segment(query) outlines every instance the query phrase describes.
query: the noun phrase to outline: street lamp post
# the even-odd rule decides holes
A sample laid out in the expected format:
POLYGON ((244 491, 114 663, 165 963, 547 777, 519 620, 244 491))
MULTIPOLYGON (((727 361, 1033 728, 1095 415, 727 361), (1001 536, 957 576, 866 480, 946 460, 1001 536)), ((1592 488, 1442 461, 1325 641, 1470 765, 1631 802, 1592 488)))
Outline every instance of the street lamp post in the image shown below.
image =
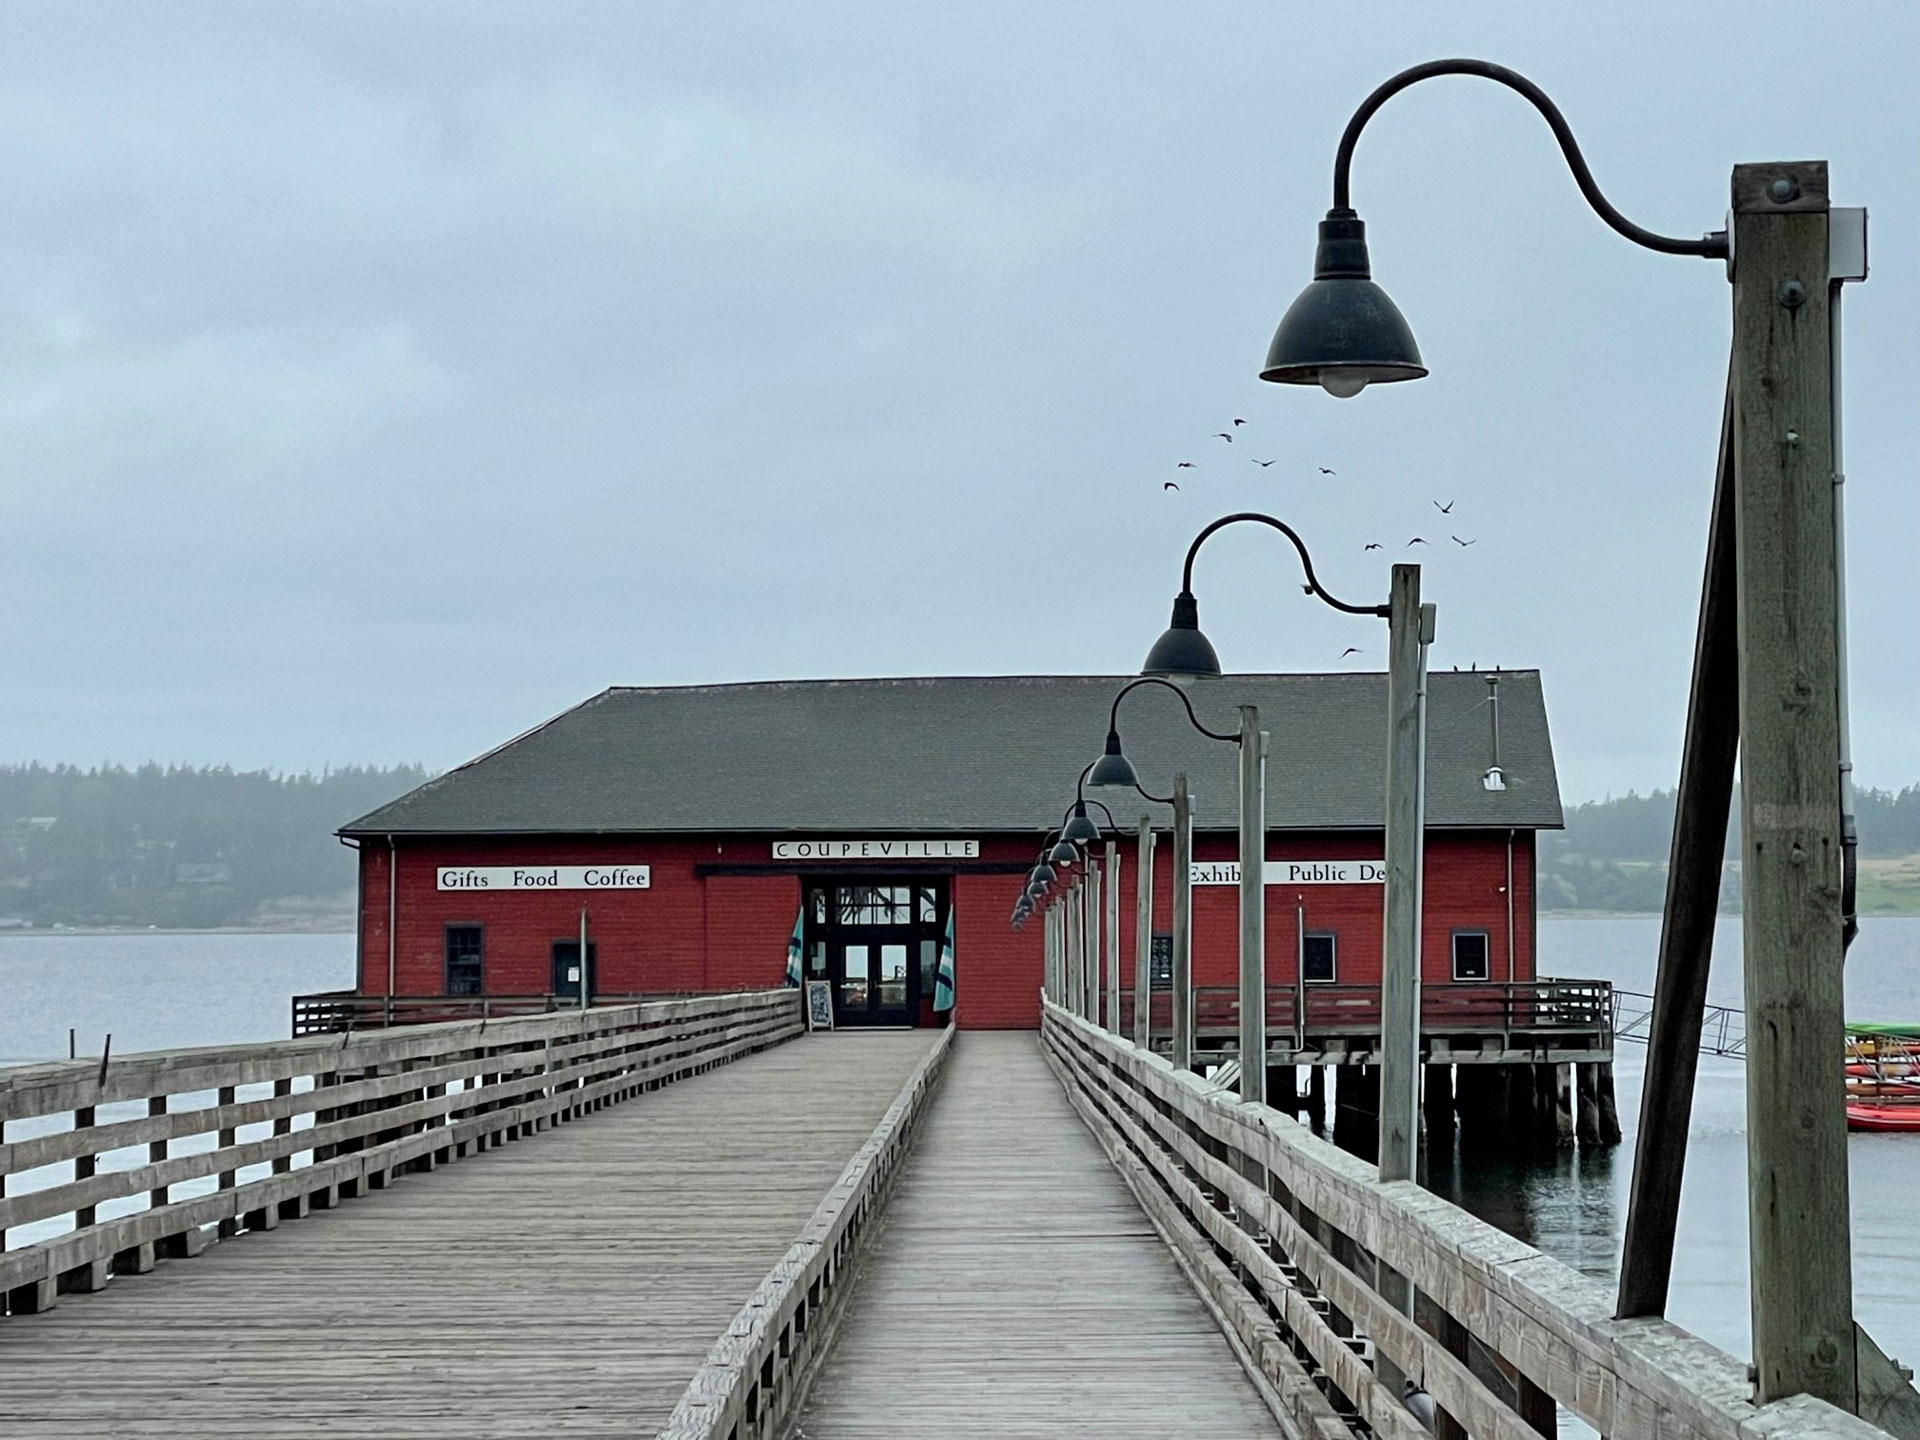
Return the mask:
POLYGON ((1151 979, 1155 837, 1150 816, 1143 814, 1139 822, 1136 848, 1136 929, 1133 1041, 1141 1050, 1151 1050, 1151 979))
MULTIPOLYGON (((1435 607, 1421 602, 1418 565, 1394 565, 1388 604, 1353 605, 1336 598, 1320 584, 1304 542, 1288 524, 1268 514, 1241 512, 1218 519, 1201 530, 1189 547, 1169 629, 1156 642, 1143 669, 1150 675, 1196 678, 1221 674, 1216 651, 1200 630, 1192 580, 1193 563, 1205 539, 1233 523, 1259 523, 1282 532, 1295 546, 1305 572, 1305 591, 1344 613, 1385 618, 1389 630, 1387 796, 1384 824, 1385 853, 1379 1171, 1382 1180, 1412 1179, 1416 1163, 1419 1060, 1419 986, 1425 782, 1424 765, 1426 651, 1434 636, 1435 607)), ((1242 1020, 1247 1020, 1243 981, 1242 1020)))
MULTIPOLYGON (((1120 702, 1141 687, 1162 687, 1179 697, 1190 727, 1211 740, 1240 745, 1240 1037, 1241 1071, 1239 1087, 1243 1100, 1265 1103, 1264 900, 1261 865, 1264 846, 1264 781, 1265 741, 1255 706, 1242 706, 1239 734, 1215 731, 1200 722, 1186 693, 1164 676, 1148 674, 1132 680, 1117 692, 1112 702, 1103 754, 1082 773, 1088 787, 1132 788, 1151 799, 1175 805, 1174 1064, 1185 1069, 1191 1060, 1191 958, 1190 953, 1191 817, 1182 775, 1170 801, 1141 790, 1135 769, 1126 756, 1117 730, 1120 702)), ((1136 976, 1136 994, 1144 994, 1146 983, 1136 976)))
MULTIPOLYGON (((1599 192, 1564 117, 1539 87, 1505 67, 1453 58, 1410 68, 1379 86, 1350 119, 1336 153, 1333 206, 1321 224, 1314 279, 1279 323, 1261 376, 1352 397, 1371 384, 1416 379, 1427 373, 1404 317, 1371 279, 1363 226, 1349 201, 1349 167, 1362 128, 1391 95, 1434 75, 1490 78, 1522 95, 1545 117, 1588 204, 1615 231, 1649 250, 1725 261, 1732 286, 1733 350, 1707 559, 1617 1312, 1623 1317, 1665 1313, 1735 753, 1741 764, 1752 1330, 1758 1403, 1806 1391, 1850 1410, 1859 1408, 1862 1367, 1885 1373, 1884 1359, 1853 1322, 1843 1075, 1842 961, 1854 928, 1855 853, 1846 716, 1843 538, 1837 377, 1839 286, 1866 277, 1865 212, 1831 207, 1825 162, 1746 164, 1732 170, 1730 229, 1687 240, 1655 234, 1627 220, 1599 192)), ((1920 1425, 1920 1407, 1902 1383, 1903 1405, 1920 1425)))

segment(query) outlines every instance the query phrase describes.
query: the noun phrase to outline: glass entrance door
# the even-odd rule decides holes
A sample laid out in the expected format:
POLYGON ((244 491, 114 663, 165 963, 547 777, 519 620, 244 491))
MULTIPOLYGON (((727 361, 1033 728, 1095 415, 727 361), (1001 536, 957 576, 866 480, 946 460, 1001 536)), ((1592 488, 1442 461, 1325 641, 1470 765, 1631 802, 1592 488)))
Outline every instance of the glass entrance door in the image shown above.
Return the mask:
POLYGON ((864 927, 835 940, 829 947, 835 990, 837 1025, 913 1025, 917 1014, 917 987, 908 962, 913 950, 913 932, 904 928, 864 927))
POLYGON ((806 966, 808 977, 832 982, 836 1026, 912 1026, 922 1022, 924 999, 932 996, 932 964, 944 926, 947 889, 944 877, 915 877, 911 880, 829 880, 810 886, 807 899, 806 966))

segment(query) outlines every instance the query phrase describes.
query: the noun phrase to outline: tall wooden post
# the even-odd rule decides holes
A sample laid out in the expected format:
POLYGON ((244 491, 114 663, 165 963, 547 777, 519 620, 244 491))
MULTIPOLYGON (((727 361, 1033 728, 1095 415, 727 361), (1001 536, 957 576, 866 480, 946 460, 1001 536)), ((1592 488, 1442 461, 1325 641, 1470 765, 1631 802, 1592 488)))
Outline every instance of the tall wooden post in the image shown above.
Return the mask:
POLYGON ((1121 1034, 1120 899, 1120 851, 1117 838, 1109 841, 1106 848, 1105 881, 1106 932, 1105 941, 1105 992, 1106 1030, 1116 1037, 1121 1034))
POLYGON ((1056 911, 1049 906, 1042 910, 1043 932, 1043 992, 1048 1000, 1056 1004, 1060 1003, 1057 975, 1057 958, 1055 941, 1056 929, 1056 911))
POLYGON ((1688 1135, 1738 747, 1738 651, 1733 466, 1732 382, 1723 419, 1668 876, 1629 1206, 1620 1269, 1616 1312, 1622 1319, 1666 1314, 1688 1135))
POLYGON ((1266 1026, 1264 850, 1265 846, 1264 787, 1266 734, 1259 729, 1259 712, 1256 706, 1241 705, 1240 713, 1239 756, 1239 996, 1240 1096, 1245 1102, 1264 1103, 1266 1095, 1266 1026))
POLYGON ((1174 777, 1171 922, 1172 932, 1171 982, 1171 1063, 1176 1070, 1191 1069, 1193 1044, 1193 1016, 1191 902, 1192 840, 1191 803, 1185 772, 1174 777))
POLYGON ((1084 871, 1082 932, 1084 976, 1084 1017, 1097 1026, 1101 1021, 1100 995, 1101 908, 1100 901, 1101 879, 1099 866, 1090 849, 1085 856, 1084 871))
POLYGON ((1857 1404, 1842 1057, 1844 1040, 1836 560, 1830 334, 1828 178, 1824 162, 1739 165, 1732 178, 1735 491, 1741 661, 1740 712, 1752 1340, 1759 1404, 1804 1391, 1851 1411, 1857 1404))
POLYGON ((1151 983, 1154 871, 1154 834, 1149 816, 1143 815, 1139 823, 1136 856, 1136 927, 1133 1040, 1142 1050, 1151 1048, 1151 983))
POLYGON ((1401 564, 1392 567, 1389 620, 1388 729, 1386 765, 1385 861, 1378 1164, 1382 1181, 1412 1179, 1415 1173, 1418 1124, 1420 932, 1422 911, 1424 715, 1426 621, 1420 601, 1420 566, 1401 564))
POLYGON ((1077 874, 1069 884, 1062 908, 1065 913, 1063 921, 1064 958, 1067 975, 1067 1005, 1072 1014, 1083 1014, 1082 989, 1083 971, 1080 956, 1080 918, 1083 911, 1080 889, 1080 879, 1077 874))

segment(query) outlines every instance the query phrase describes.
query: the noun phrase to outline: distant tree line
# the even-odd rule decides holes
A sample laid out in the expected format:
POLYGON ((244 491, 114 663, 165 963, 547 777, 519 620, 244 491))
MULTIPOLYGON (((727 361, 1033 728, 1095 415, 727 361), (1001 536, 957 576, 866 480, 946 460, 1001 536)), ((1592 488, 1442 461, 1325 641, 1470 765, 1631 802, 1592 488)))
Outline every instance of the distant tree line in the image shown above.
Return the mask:
POLYGON ((430 778, 423 766, 348 767, 295 775, 151 764, 132 769, 110 764, 91 769, 34 764, 0 767, 0 924, 209 928, 253 924, 276 905, 292 915, 348 890, 356 883, 353 853, 336 841, 336 828, 430 778))
MULTIPOLYGON (((1567 808, 1565 830, 1540 836, 1540 902, 1543 908, 1653 911, 1662 908, 1677 795, 1671 790, 1612 797, 1567 808)), ((1920 854, 1920 784, 1896 791, 1865 789, 1854 792, 1861 856, 1891 858, 1920 854)), ((1739 853, 1739 797, 1736 789, 1725 860, 1731 868, 1739 853)), ((1729 868, 1722 879, 1722 904, 1733 909, 1739 902, 1738 870, 1729 868)))

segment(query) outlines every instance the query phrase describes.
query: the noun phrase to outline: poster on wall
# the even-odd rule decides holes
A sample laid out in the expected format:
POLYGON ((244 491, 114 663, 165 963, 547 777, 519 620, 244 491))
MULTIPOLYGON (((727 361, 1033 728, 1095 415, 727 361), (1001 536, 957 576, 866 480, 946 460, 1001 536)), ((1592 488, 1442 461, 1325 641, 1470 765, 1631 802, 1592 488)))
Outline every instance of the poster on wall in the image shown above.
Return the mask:
POLYGON ((813 980, 806 983, 807 1021, 809 1031, 833 1030, 832 990, 830 982, 825 980, 813 980))

